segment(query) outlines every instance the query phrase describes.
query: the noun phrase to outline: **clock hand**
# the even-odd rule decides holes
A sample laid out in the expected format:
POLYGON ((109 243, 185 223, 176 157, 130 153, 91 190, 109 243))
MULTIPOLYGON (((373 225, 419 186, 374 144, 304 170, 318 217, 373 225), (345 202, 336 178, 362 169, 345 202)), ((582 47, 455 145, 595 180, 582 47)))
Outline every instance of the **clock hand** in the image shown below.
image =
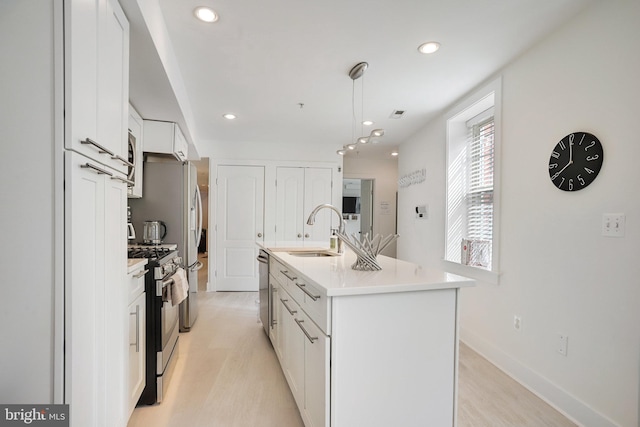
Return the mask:
POLYGON ((570 150, 569 159, 569 163, 567 166, 572 164, 573 163, 572 156, 572 148, 573 144, 574 134, 571 134, 569 138, 569 146, 570 150))

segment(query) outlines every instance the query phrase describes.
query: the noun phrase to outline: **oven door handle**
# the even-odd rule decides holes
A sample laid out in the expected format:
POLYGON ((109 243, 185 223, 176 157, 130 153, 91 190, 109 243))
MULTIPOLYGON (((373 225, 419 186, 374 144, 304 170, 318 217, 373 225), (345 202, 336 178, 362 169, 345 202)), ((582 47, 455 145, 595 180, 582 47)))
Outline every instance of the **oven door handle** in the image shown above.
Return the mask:
POLYGON ((162 297, 163 301, 164 302, 168 302, 168 299, 167 299, 165 294, 163 294, 163 290, 167 287, 175 283, 174 278, 170 278, 165 280, 160 281, 156 281, 156 296, 158 297, 162 297))

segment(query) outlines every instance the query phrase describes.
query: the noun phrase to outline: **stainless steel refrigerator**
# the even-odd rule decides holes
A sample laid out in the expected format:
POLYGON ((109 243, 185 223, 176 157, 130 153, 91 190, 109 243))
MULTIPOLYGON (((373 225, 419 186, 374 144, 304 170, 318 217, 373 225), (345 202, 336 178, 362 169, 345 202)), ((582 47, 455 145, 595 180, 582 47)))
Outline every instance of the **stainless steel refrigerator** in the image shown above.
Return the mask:
POLYGON ((162 243, 176 243, 186 271, 189 284, 189 296, 179 305, 180 332, 186 332, 194 325, 198 312, 198 270, 202 267, 202 263, 198 261, 198 248, 202 231, 202 203, 199 189, 197 183, 197 174, 196 167, 189 162, 182 163, 173 159, 151 158, 143 164, 143 197, 139 199, 128 199, 131 210, 132 222, 136 230, 142 230, 144 221, 149 220, 160 220, 166 224, 166 234, 162 243))

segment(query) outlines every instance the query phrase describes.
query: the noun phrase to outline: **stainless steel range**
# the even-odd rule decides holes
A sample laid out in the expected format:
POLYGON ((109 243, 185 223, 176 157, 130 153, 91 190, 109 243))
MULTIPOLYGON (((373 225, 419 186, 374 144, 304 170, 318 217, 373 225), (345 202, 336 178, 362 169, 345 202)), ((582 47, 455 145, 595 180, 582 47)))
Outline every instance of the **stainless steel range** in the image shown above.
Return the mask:
POLYGON ((148 258, 148 268, 150 272, 145 278, 146 305, 146 384, 138 404, 151 404, 162 402, 165 393, 178 356, 179 306, 170 304, 166 297, 173 282, 172 276, 181 265, 182 260, 179 256, 175 245, 134 245, 128 247, 128 258, 148 258))

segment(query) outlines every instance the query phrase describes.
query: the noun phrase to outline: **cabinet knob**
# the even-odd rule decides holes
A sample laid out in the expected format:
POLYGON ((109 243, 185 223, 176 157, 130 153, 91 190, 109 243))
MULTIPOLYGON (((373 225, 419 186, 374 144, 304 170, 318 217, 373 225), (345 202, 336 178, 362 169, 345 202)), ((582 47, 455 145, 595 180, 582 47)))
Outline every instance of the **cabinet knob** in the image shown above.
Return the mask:
POLYGON ((301 238, 302 236, 301 232, 300 234, 299 232, 297 235, 298 238, 301 238))
POLYGON ((309 238, 310 237, 309 233, 306 233, 305 236, 305 238, 309 238))
POLYGON ((261 238, 262 237, 262 233, 259 232, 257 235, 258 238, 261 238))

